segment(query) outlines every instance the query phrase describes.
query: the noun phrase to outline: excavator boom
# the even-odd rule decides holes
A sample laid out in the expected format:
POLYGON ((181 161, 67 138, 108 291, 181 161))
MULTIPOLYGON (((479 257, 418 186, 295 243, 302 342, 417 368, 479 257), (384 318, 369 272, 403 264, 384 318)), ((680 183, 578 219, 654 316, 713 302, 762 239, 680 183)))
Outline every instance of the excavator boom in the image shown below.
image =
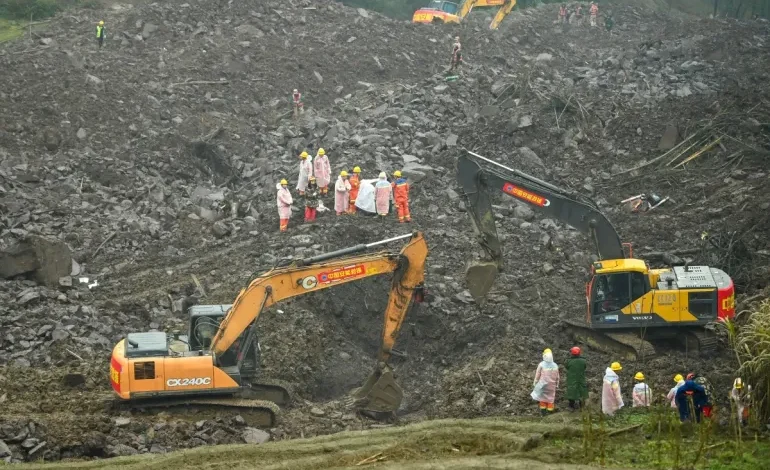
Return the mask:
POLYGON ((568 190, 560 188, 518 170, 507 167, 468 150, 470 156, 489 164, 485 169, 477 161, 466 155, 460 156, 456 164, 457 176, 467 203, 467 208, 482 247, 492 261, 472 264, 466 273, 470 292, 477 301, 485 297, 502 265, 502 249, 497 233, 490 192, 499 191, 517 199, 548 216, 564 222, 586 234, 593 240, 600 259, 621 259, 625 257, 622 243, 617 232, 609 221, 599 210, 595 203, 586 197, 568 190))

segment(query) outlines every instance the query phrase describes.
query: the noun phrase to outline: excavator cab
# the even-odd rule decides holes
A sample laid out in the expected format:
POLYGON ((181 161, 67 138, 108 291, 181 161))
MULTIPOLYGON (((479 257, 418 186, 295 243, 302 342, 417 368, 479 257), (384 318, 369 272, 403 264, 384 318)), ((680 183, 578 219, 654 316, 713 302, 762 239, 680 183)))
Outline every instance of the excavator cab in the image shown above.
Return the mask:
POLYGON ((440 0, 432 0, 426 7, 418 9, 413 16, 412 23, 459 23, 460 19, 458 13, 460 8, 458 4, 453 2, 440 0))

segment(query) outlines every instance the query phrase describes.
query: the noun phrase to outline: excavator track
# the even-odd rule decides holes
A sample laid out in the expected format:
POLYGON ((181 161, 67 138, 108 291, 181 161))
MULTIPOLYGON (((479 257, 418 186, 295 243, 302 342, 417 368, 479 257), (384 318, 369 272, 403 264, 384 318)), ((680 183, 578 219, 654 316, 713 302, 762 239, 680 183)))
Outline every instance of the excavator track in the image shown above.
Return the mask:
POLYGON ((574 339, 590 346, 596 349, 617 355, 623 359, 630 360, 650 359, 656 355, 655 347, 648 341, 642 338, 637 334, 633 332, 619 332, 601 331, 593 329, 584 323, 568 320, 563 320, 567 328, 574 339))
POLYGON ((696 351, 702 355, 711 355, 717 353, 718 343, 718 339, 715 333, 707 329, 702 329, 690 329, 686 330, 685 334, 680 337, 687 351, 696 351))
POLYGON ((232 411, 238 413, 243 413, 247 415, 249 424, 256 427, 269 428, 275 426, 280 409, 275 403, 263 400, 258 400, 235 397, 190 397, 186 398, 168 398, 146 399, 126 402, 113 399, 111 407, 113 411, 123 411, 138 412, 159 409, 183 409, 186 413, 192 408, 198 408, 211 409, 219 411, 232 411))

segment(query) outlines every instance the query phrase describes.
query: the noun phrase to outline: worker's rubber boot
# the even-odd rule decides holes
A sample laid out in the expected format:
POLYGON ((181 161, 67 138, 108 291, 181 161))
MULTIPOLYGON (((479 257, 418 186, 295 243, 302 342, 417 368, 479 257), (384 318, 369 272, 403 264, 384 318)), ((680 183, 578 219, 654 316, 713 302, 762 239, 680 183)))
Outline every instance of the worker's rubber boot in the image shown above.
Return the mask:
POLYGON ((548 412, 545 408, 540 408, 540 413, 541 417, 547 416, 548 412))

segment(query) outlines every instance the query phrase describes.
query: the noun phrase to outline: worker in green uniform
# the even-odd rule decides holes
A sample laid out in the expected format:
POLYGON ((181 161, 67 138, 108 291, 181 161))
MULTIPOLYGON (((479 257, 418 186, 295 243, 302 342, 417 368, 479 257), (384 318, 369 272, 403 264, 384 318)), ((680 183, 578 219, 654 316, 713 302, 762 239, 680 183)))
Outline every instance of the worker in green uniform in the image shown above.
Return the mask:
POLYGON ((605 17, 605 27, 607 31, 611 34, 612 33, 612 29, 614 25, 614 20, 611 13, 608 13, 605 17))
POLYGON ((585 373, 587 365, 586 360, 581 357, 581 349, 576 346, 570 349, 571 358, 566 361, 565 367, 567 372, 567 396, 570 410, 576 410, 581 409, 585 401, 588 397, 588 391, 585 373))

